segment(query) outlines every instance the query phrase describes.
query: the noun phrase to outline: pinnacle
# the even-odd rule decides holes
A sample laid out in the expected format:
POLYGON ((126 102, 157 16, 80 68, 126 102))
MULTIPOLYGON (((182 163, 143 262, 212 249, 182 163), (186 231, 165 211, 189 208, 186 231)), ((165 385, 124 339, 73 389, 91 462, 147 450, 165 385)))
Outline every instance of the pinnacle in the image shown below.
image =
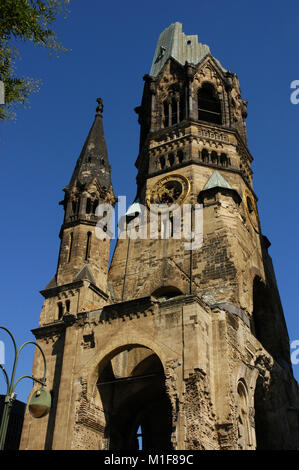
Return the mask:
POLYGON ((92 125, 84 144, 68 187, 69 189, 74 186, 77 182, 83 186, 87 185, 96 178, 100 186, 100 187, 108 189, 111 184, 111 168, 109 163, 106 142, 104 132, 102 116, 104 106, 101 98, 97 98, 98 105, 96 109, 96 114, 92 125))

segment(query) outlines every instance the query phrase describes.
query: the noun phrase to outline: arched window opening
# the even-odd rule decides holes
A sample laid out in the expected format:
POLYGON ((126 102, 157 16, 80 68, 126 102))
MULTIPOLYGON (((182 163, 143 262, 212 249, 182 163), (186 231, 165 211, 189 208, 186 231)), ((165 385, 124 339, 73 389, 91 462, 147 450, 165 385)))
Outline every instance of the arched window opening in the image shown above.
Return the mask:
POLYGON ((172 166, 174 165, 175 159, 174 155, 172 152, 170 155, 169 153, 168 159, 169 165, 172 166))
POLYGON ((212 84, 208 83, 204 83, 198 92, 198 119, 204 121, 216 124, 222 124, 221 105, 220 101, 212 84))
POLYGON ((178 123, 178 103, 176 98, 174 96, 171 101, 171 124, 174 125, 178 123))
POLYGON ((58 302, 57 304, 58 308, 58 319, 61 319, 63 317, 64 311, 63 303, 62 302, 58 302))
POLYGON ((220 162, 221 166, 226 167, 228 166, 228 159, 226 154, 222 153, 220 156, 220 162))
POLYGON ((163 112, 164 116, 163 123, 164 127, 169 127, 169 104, 167 100, 166 99, 163 103, 163 112))
POLYGON ((87 235, 86 248, 85 257, 85 261, 88 261, 90 256, 91 242, 91 234, 92 236, 91 232, 88 232, 87 235))
POLYGON ((70 311, 70 301, 68 298, 65 303, 66 311, 68 314, 70 311))
POLYGON ((103 360, 99 367, 99 379, 97 384, 106 420, 106 435, 109 440, 111 450, 141 450, 150 451, 159 449, 172 450, 171 438, 172 426, 172 412, 171 403, 166 391, 164 369, 158 356, 150 349, 140 345, 127 345, 113 352, 103 360))
POLYGON ((251 443, 250 438, 249 409, 248 406, 248 401, 247 392, 244 384, 240 381, 237 388, 238 396, 238 445, 239 449, 244 450, 248 449, 248 447, 251 443))
POLYGON ((92 206, 91 199, 89 198, 87 198, 86 205, 86 214, 90 214, 92 210, 92 206))
POLYGON ((204 163, 208 163, 209 161, 209 154, 207 150, 208 149, 203 149, 201 153, 201 156, 202 160, 204 163))
POLYGON ((185 102, 184 95, 182 95, 180 96, 179 105, 179 120, 180 122, 184 120, 185 118, 185 102))
POLYGON ((137 436, 136 434, 138 445, 138 450, 142 450, 143 448, 143 435, 141 426, 140 424, 137 430, 137 436))
POLYGON ((68 264, 71 260, 72 251, 73 243, 73 232, 71 232, 69 236, 69 245, 68 260, 68 264))
POLYGON ((164 128, 175 125, 185 119, 185 103, 184 94, 175 93, 175 95, 172 91, 170 97, 166 99, 163 103, 163 126, 164 128))
POLYGON ((163 155, 162 158, 161 156, 159 160, 160 164, 160 168, 163 169, 165 168, 165 158, 163 155))
POLYGON ((72 214, 75 215, 78 213, 79 204, 78 200, 72 200, 72 214))
POLYGON ((92 211, 94 215, 99 204, 99 200, 97 199, 96 198, 93 202, 93 209, 92 211))
POLYGON ((211 163, 215 165, 219 164, 218 163, 218 156, 216 152, 214 151, 212 151, 211 156, 211 163))
POLYGON ((180 149, 177 153, 178 160, 179 164, 183 163, 184 159, 184 152, 181 150, 180 149))
POLYGON ((173 286, 164 286, 155 290, 151 295, 156 298, 162 300, 166 300, 183 294, 182 293, 177 287, 173 286))

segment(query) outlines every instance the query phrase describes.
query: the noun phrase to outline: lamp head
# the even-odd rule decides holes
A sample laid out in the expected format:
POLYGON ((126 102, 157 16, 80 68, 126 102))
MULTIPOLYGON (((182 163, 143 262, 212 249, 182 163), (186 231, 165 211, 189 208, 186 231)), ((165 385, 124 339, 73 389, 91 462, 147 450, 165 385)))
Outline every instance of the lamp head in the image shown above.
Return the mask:
POLYGON ((50 393, 43 388, 40 389, 36 391, 35 391, 29 402, 29 410, 31 415, 35 418, 40 418, 45 416, 49 413, 51 406, 51 397, 50 393))

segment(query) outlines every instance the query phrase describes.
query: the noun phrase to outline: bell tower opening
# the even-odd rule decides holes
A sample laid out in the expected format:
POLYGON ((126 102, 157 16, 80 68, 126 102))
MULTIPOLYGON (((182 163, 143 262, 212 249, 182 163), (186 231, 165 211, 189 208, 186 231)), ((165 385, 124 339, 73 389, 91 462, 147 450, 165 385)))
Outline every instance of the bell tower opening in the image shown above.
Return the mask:
POLYGON ((106 418, 106 436, 109 442, 109 450, 136 450, 171 449, 172 415, 171 404, 165 386, 165 376, 162 364, 159 358, 151 349, 137 345, 129 345, 111 354, 108 358, 103 360, 99 367, 99 379, 97 384, 106 418))
POLYGON ((216 91, 213 85, 209 83, 205 82, 202 86, 198 91, 198 120, 204 121, 216 124, 222 124, 221 104, 219 99, 218 99, 216 91))

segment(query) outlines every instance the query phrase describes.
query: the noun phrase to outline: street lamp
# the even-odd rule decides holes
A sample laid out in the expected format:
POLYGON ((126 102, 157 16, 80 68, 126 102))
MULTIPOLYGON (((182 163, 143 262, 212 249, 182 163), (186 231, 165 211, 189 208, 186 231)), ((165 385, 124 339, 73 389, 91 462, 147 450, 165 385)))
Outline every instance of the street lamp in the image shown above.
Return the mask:
POLYGON ((2 418, 0 429, 0 450, 3 450, 4 448, 8 425, 12 405, 16 395, 14 391, 18 382, 24 378, 28 378, 40 384, 41 388, 34 393, 29 403, 29 411, 33 417, 38 418, 45 416, 49 412, 51 405, 51 396, 49 392, 44 389, 46 378, 46 359, 43 351, 37 343, 32 341, 27 341, 18 349, 14 338, 11 332, 6 328, 0 325, 0 328, 7 332, 12 340, 15 354, 12 372, 10 381, 4 366, 0 363, 0 368, 4 374, 7 386, 7 391, 5 397, 2 418), (44 363, 44 373, 42 379, 38 379, 32 376, 24 375, 15 381, 16 367, 20 353, 26 344, 34 344, 40 351, 42 355, 44 363))

